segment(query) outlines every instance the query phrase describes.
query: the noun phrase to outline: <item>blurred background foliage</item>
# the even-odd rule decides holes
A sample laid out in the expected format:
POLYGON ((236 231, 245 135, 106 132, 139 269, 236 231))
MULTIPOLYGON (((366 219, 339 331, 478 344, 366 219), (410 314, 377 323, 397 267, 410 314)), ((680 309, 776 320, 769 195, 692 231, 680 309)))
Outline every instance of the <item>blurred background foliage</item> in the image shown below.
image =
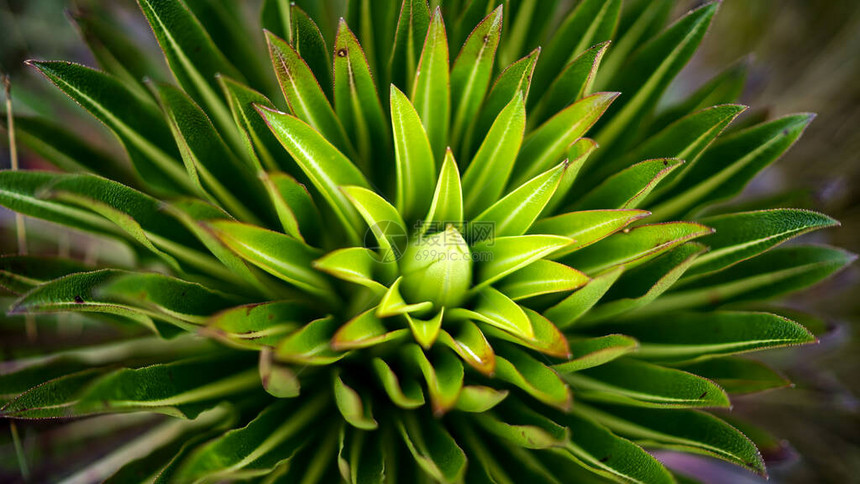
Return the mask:
MULTIPOLYGON (((860 253, 860 64, 860 0, 725 0, 700 51, 666 94, 666 104, 690 92, 733 63, 745 65, 748 82, 741 101, 753 107, 745 115, 751 118, 774 117, 794 112, 814 111, 819 114, 802 139, 781 161, 761 175, 743 195, 752 205, 765 198, 774 206, 793 206, 820 210, 840 220, 844 227, 814 236, 820 240, 860 253)), ((733 413, 745 416, 773 433, 762 450, 769 462, 771 481, 791 483, 860 482, 860 299, 857 295, 860 269, 855 265, 832 280, 781 305, 815 312, 822 321, 804 323, 820 329, 821 344, 809 347, 774 351, 765 358, 795 382, 794 390, 779 390, 736 399, 733 413)), ((12 77, 16 110, 38 112, 74 122, 70 127, 97 143, 109 138, 98 123, 80 114, 80 110, 23 64, 26 59, 72 59, 94 67, 96 63, 68 18, 73 11, 90 15, 108 7, 120 20, 118 27, 132 33, 149 51, 158 49, 133 0, 0 0, 0 71, 12 77)), ((115 246, 94 245, 91 238, 57 238, 48 225, 28 221, 32 250, 69 251, 85 258, 127 258, 115 246)), ((708 482, 761 482, 760 478, 712 460, 668 454, 659 457, 708 476, 708 482)), ((0 247, 4 253, 16 250, 10 213, 0 211, 0 247)), ((20 325, 24 322, 7 320, 0 328, 0 351, 23 340, 6 337, 9 324, 20 325)), ((22 166, 34 168, 49 168, 35 156, 22 149, 22 166)), ((256 16, 258 1, 242 0, 249 22, 256 16)), ((678 14, 704 1, 678 0, 678 14)), ((4 132, 0 168, 10 166, 4 132)), ((153 77, 165 76, 164 65, 157 65, 153 77)), ((118 151, 118 146, 108 144, 98 148, 118 151)), ((65 337, 57 333, 58 344, 65 337)))

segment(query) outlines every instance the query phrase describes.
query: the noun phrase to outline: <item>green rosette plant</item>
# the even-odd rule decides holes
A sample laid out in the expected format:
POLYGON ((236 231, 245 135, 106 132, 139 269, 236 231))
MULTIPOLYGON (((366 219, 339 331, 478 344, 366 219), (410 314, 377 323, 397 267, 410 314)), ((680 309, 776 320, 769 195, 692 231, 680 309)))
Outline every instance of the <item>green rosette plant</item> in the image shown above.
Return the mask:
MULTIPOLYGON (((117 157, 47 116, 10 116, 9 131, 61 171, 0 171, 0 204, 28 217, 43 219, 127 249, 128 257, 54 257, 49 250, 0 257, 0 282, 10 295, 9 315, 27 315, 36 339, 15 345, 0 367, 0 415, 11 423, 23 470, 41 479, 69 478, 70 482, 387 482, 550 483, 603 481, 667 483, 682 479, 648 452, 663 449, 711 456, 764 475, 766 467, 756 444, 718 409, 730 407, 730 395, 788 386, 788 380, 767 366, 737 354, 817 341, 797 320, 811 320, 762 302, 808 287, 848 265, 855 256, 833 247, 781 243, 838 223, 823 214, 753 201, 741 206, 730 200, 796 141, 814 116, 802 113, 767 121, 753 115, 731 124, 747 107, 735 103, 744 83, 744 65, 733 66, 675 104, 657 104, 704 37, 718 4, 706 4, 669 23, 675 2, 667 0, 582 0, 576 3, 538 0, 436 0, 264 1, 259 25, 245 29, 239 3, 210 0, 138 0, 172 76, 103 11, 71 14, 101 70, 59 60, 28 63, 113 133, 127 156, 117 157), (65 445, 33 457, 17 437, 21 428, 51 433, 65 445), (57 313, 87 313, 81 331, 47 344, 57 313), (63 459, 63 448, 110 445, 89 459, 63 459), (59 420, 48 428, 34 420, 59 420)), ((2 323, 23 335, 23 316, 2 323)))

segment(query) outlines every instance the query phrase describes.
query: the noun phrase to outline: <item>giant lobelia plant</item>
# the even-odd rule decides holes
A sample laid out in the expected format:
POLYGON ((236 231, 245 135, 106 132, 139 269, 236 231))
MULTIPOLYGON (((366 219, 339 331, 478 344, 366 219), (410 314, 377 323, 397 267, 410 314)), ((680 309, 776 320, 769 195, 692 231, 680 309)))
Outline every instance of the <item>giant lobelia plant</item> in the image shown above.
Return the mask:
MULTIPOLYGON (((0 171, 0 203, 19 213, 122 242, 133 256, 83 260, 37 253, 0 258, 0 283, 15 296, 10 315, 29 315, 34 342, 9 348, 11 358, 0 364, 1 415, 11 423, 22 469, 40 479, 68 478, 72 482, 429 482, 674 482, 677 477, 646 450, 667 449, 716 457, 764 475, 765 464, 755 444, 715 409, 730 407, 730 395, 786 386, 789 382, 767 366, 737 354, 817 340, 804 326, 762 302, 810 286, 849 264, 854 255, 821 245, 776 246, 799 235, 838 223, 816 212, 768 206, 768 202, 725 203, 796 141, 813 116, 801 113, 767 121, 753 116, 730 125, 747 107, 735 103, 744 83, 744 65, 733 66, 681 101, 658 108, 658 101, 701 42, 718 4, 705 4, 668 24, 675 2, 667 0, 581 0, 575 4, 542 0, 438 0, 264 1, 260 26, 248 31, 240 24, 239 3, 210 0, 138 0, 173 76, 167 83, 146 51, 102 12, 72 14, 102 70, 62 61, 30 61, 31 65, 116 135, 129 164, 46 117, 9 116, 10 133, 63 171, 0 171), (83 331, 52 345, 44 342, 57 312, 87 313, 83 331), (49 432, 56 445, 37 455, 21 443, 20 429, 49 432), (254 48, 257 35, 265 35, 269 55, 254 48), (30 420, 75 420, 46 428, 30 420), (94 451, 72 459, 74 446, 92 446, 94 451)), ((23 317, 4 322, 23 334, 23 317)))

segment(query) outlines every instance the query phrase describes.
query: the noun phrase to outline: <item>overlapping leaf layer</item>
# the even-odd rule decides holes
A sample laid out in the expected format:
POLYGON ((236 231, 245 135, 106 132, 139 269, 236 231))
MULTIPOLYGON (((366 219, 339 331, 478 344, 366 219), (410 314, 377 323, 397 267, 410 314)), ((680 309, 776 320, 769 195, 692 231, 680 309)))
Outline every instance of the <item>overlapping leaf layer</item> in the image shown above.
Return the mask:
POLYGON ((756 303, 808 287, 849 264, 854 256, 832 247, 780 243, 838 222, 808 210, 766 207, 740 211, 725 203, 796 141, 813 116, 802 113, 752 125, 731 126, 746 107, 735 103, 745 76, 734 66, 679 103, 657 110, 658 100, 701 43, 718 5, 709 3, 669 23, 672 0, 582 0, 576 3, 539 0, 436 0, 264 1, 260 28, 245 29, 237 3, 208 0, 138 0, 172 74, 171 83, 148 71, 146 55, 101 11, 73 15, 102 70, 60 61, 31 61, 31 65, 114 133, 129 161, 106 154, 47 117, 14 118, 20 140, 64 171, 0 171, 0 205, 131 247, 130 261, 101 263, 41 254, 0 257, 0 284, 15 297, 9 312, 34 316, 43 335, 56 312, 87 312, 85 330, 58 349, 21 347, 0 369, 1 417, 20 420, 87 418, 90 430, 70 424, 54 431, 68 442, 129 439, 99 460, 39 470, 43 476, 116 482, 457 482, 675 482, 676 476, 645 450, 668 449, 716 457, 763 474, 766 468, 754 442, 711 410, 730 406, 730 394, 787 386, 783 376, 740 353, 814 342, 814 334, 786 316, 766 312, 756 303), (254 38, 265 38, 269 52, 255 48, 254 38), (97 435, 102 425, 115 430, 107 437, 97 435))

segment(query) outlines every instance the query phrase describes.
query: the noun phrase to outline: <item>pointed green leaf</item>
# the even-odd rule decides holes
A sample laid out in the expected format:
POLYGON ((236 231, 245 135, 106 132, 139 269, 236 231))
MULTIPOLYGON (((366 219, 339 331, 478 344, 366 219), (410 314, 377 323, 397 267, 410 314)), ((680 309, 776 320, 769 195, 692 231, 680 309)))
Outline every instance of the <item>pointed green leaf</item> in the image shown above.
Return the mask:
POLYGON ((486 324, 493 326, 521 337, 529 339, 534 338, 535 333, 528 316, 519 305, 497 290, 491 287, 487 287, 480 291, 476 297, 477 301, 474 310, 456 308, 451 310, 452 317, 460 317, 471 318, 486 324))
POLYGON ((324 297, 331 297, 331 286, 324 276, 314 270, 311 262, 320 255, 318 251, 289 236, 254 226, 230 221, 211 221, 204 224, 208 229, 231 250, 241 257, 267 272, 308 292, 324 297))
POLYGON ((499 44, 502 27, 502 6, 500 5, 481 21, 468 36, 458 54, 451 69, 450 80, 450 90, 452 97, 453 114, 451 125, 452 145, 457 146, 467 127, 472 124, 489 87, 496 50, 499 44))
POLYGON ((322 134, 300 120, 290 115, 258 106, 258 110, 280 142, 290 153, 313 185, 323 196, 344 226, 350 239, 356 243, 359 239, 358 234, 363 233, 363 225, 358 214, 339 187, 353 185, 368 188, 369 185, 364 176, 347 157, 335 148, 322 134))
POLYGON ((654 320, 609 324, 604 329, 630 335, 640 341, 640 348, 635 357, 663 361, 676 360, 687 360, 695 358, 728 355, 791 345, 805 344, 816 341, 815 337, 800 325, 788 319, 768 313, 734 312, 713 312, 709 313, 677 313, 654 320))
POLYGON ((447 346, 457 353, 466 363, 479 372, 488 376, 492 376, 495 370, 495 354, 486 337, 476 324, 470 321, 464 321, 455 336, 450 335, 449 330, 442 329, 439 334, 438 338, 441 344, 447 346))
MULTIPOLYGON (((610 41, 605 41, 591 47, 580 54, 566 65, 552 82, 546 93, 541 96, 539 101, 529 117, 530 126, 534 126, 545 121, 549 117, 555 114, 562 109, 590 94, 591 87, 597 72, 598 67, 603 56, 609 46, 610 41)), ((606 2, 607 7, 612 2, 606 2)), ((543 66, 544 62, 539 63, 543 66)))
POLYGON ((219 93, 216 74, 223 74, 242 81, 244 77, 236 68, 232 66, 214 44, 209 35, 200 23, 184 4, 166 0, 139 0, 138 2, 162 50, 173 75, 184 91, 205 108, 225 135, 230 136, 234 146, 238 146, 238 134, 234 128, 228 108, 219 93))
POLYGON ((448 135, 451 99, 449 89, 449 60, 447 36, 441 10, 437 8, 431 19, 421 56, 415 75, 414 83, 411 92, 411 99, 425 129, 433 151, 435 158, 441 158, 448 145, 448 135))
POLYGON ((797 140, 815 116, 810 114, 798 114, 785 117, 728 135, 717 142, 702 155, 699 161, 686 170, 673 187, 671 191, 658 200, 652 211, 657 219, 665 219, 682 214, 698 206, 734 196, 761 170, 776 160, 797 140))
MULTIPOLYGON (((547 45, 541 62, 535 72, 534 87, 541 93, 548 89, 552 90, 550 83, 554 80, 558 81, 564 74, 565 66, 575 61, 574 57, 593 46, 604 42, 612 38, 617 25, 621 4, 621 0, 585 0, 577 5, 567 16, 558 28, 547 45)), ((562 106, 567 103, 558 105, 553 103, 548 106, 562 106)))
POLYGON ((611 176, 576 202, 572 208, 578 210, 609 208, 631 209, 639 207, 657 186, 674 171, 682 167, 685 162, 679 159, 657 159, 639 162, 611 176))
POLYGON ((567 338, 551 321, 531 309, 523 307, 522 310, 526 313, 533 336, 529 337, 519 333, 498 330, 494 327, 484 327, 484 332, 491 337, 508 341, 556 358, 567 359, 571 356, 567 338))
MULTIPOLYGON (((327 96, 331 98, 333 85, 331 52, 327 46, 323 33, 317 25, 315 20, 325 20, 318 17, 313 17, 306 12, 307 8, 319 2, 299 2, 299 6, 295 2, 291 2, 290 11, 290 44, 308 65, 314 76, 327 96)), ((329 33, 328 29, 325 33, 329 33)), ((278 35, 282 38, 286 37, 278 35)))
POLYGON ((243 348, 258 349, 275 346, 285 336, 290 334, 302 326, 308 317, 308 309, 299 305, 298 301, 279 301, 260 304, 244 305, 231 308, 213 315, 205 327, 200 332, 208 336, 213 336, 227 343, 243 348))
POLYGON ((403 0, 397 23, 391 56, 389 61, 392 83, 402 90, 413 87, 414 76, 417 69, 431 18, 431 13, 426 0, 403 0))
POLYGON ((720 385, 730 394, 739 394, 752 393, 770 389, 781 388, 791 385, 790 381, 770 367, 758 361, 742 358, 724 357, 703 360, 681 365, 679 369, 711 379, 720 385))
POLYGON ((490 238, 474 245, 472 249, 472 254, 477 263, 476 289, 490 284, 525 267, 534 262, 548 256, 572 243, 572 239, 565 237, 549 235, 522 235, 508 237, 490 238))
POLYGON ((216 479, 231 480, 241 476, 247 477, 267 475, 280 463, 289 459, 307 442, 308 427, 326 407, 317 400, 312 400, 297 409, 291 400, 282 400, 269 406, 244 427, 229 431, 197 448, 183 461, 174 479, 181 482, 197 482, 204 479, 216 479))
POLYGON ((91 271, 95 268, 84 262, 68 258, 49 256, 15 255, 11 254, 0 256, 0 286, 15 294, 22 294, 46 282, 75 273, 91 271))
POLYGON ((597 150, 598 146, 595 141, 589 138, 580 138, 569 146, 567 150, 567 167, 564 172, 555 193, 545 207, 541 215, 545 215, 556 213, 558 207, 564 203, 574 195, 572 188, 577 179, 579 172, 591 155, 597 150))
POLYGON ((282 361, 305 365, 329 365, 343 358, 348 353, 338 352, 331 348, 330 343, 334 333, 342 324, 330 316, 312 321, 288 337, 280 341, 275 350, 275 358, 282 361))
POLYGON ((426 350, 430 349, 437 338, 440 332, 442 324, 444 312, 444 307, 434 316, 429 320, 425 320, 410 316, 408 313, 405 315, 415 340, 426 350))
POLYGON ((332 337, 331 345, 334 350, 345 351, 373 346, 405 335, 405 329, 390 331, 375 313, 373 308, 362 313, 343 324, 332 337))
POLYGON ((335 110, 357 149, 361 160, 369 167, 371 161, 388 155, 390 144, 389 129, 369 66, 363 50, 357 39, 345 22, 341 18, 335 43, 334 72, 334 92, 335 110))
POLYGON ((643 210, 594 210, 590 211, 571 212, 537 221, 528 232, 532 234, 549 234, 567 237, 574 239, 574 243, 554 254, 556 258, 562 255, 587 246, 599 241, 610 235, 623 229, 634 222, 648 216, 651 213, 643 210))
POLYGON ((616 89, 626 94, 613 117, 600 131, 596 139, 601 146, 610 146, 639 118, 651 110, 672 80, 690 59, 700 43, 717 9, 718 2, 712 2, 690 12, 637 50, 625 64, 624 69, 618 71, 611 85, 616 89))
POLYGON ((645 308, 640 309, 639 314, 648 314, 670 310, 719 305, 737 301, 762 300, 797 291, 813 285, 837 272, 856 260, 856 255, 843 250, 824 246, 796 246, 774 249, 754 258, 737 264, 730 268, 714 274, 700 278, 664 296, 645 308))
POLYGON ((377 317, 385 318, 394 316, 407 315, 410 313, 418 313, 427 311, 433 308, 433 303, 429 301, 423 301, 412 304, 407 303, 401 294, 400 285, 403 278, 399 276, 385 293, 381 299, 375 313, 377 317))
POLYGON ((775 209, 759 211, 728 214, 705 218, 702 223, 717 230, 714 234, 702 238, 701 242, 708 245, 711 249, 709 253, 702 256, 687 274, 687 278, 704 275, 724 269, 755 256, 787 240, 818 229, 840 225, 837 221, 825 215, 811 211, 794 209, 775 209))
POLYGON ((417 417, 414 412, 406 412, 398 422, 398 429, 407 447, 419 466, 423 470, 438 482, 449 484, 460 482, 465 471, 467 459, 465 454, 454 439, 438 421, 429 418, 425 419, 417 417))
POLYGON ((481 212, 497 200, 503 193, 521 145, 525 128, 525 108, 520 91, 516 91, 513 98, 501 111, 490 127, 477 153, 463 175, 465 213, 470 216, 481 212))
POLYGON ((509 394, 509 390, 497 390, 492 387, 468 385, 462 389, 455 408, 459 411, 473 413, 484 413, 491 409, 503 401, 509 394))
POLYGON ((713 233, 712 229, 701 224, 689 222, 668 222, 668 223, 644 225, 614 235, 601 243, 579 251, 565 257, 562 261, 568 265, 589 274, 619 265, 625 265, 628 269, 645 262, 687 241, 713 233))
MULTIPOLYGON (((268 32, 267 40, 271 57, 281 89, 293 115, 306 123, 324 136, 326 140, 343 153, 351 153, 352 148, 343 127, 307 63, 299 54, 292 45, 268 32)), ((299 159, 297 155, 291 152, 294 158, 299 159)))
POLYGON ((592 368, 563 375, 575 391, 577 396, 585 399, 633 406, 677 408, 706 407, 729 407, 729 400, 724 391, 712 381, 676 369, 659 366, 649 363, 623 358, 592 368))
POLYGON ((402 254, 407 244, 407 233, 406 224, 397 209, 372 190, 356 186, 345 186, 340 188, 364 220, 375 238, 378 245, 380 259, 385 263, 393 262, 402 254))
POLYGON ((447 149, 429 212, 425 220, 425 224, 434 224, 459 223, 464 220, 463 215, 463 197, 460 176, 452 151, 447 149))
POLYGON ((418 345, 410 344, 403 349, 403 357, 421 372, 425 380, 432 405, 434 415, 441 416, 453 408, 457 401, 460 392, 463 386, 464 370, 461 360, 448 350, 434 353, 432 362, 418 345))
POLYGON ((175 148, 168 127, 153 103, 145 102, 123 86, 119 80, 107 74, 76 64, 65 62, 29 62, 65 93, 112 130, 125 148, 139 177, 154 189, 167 193, 179 193, 193 191, 192 186, 179 161, 179 153, 175 148))
POLYGON ((510 185, 517 186, 554 165, 563 156, 569 145, 585 134, 592 125, 596 122, 618 95, 618 93, 597 93, 584 98, 561 111, 529 134, 524 141, 516 162, 514 176, 510 185))
POLYGON ((393 128, 396 160, 397 188, 396 205, 405 220, 412 220, 421 216, 429 205, 432 198, 432 191, 436 181, 436 171, 433 151, 427 134, 413 105, 399 89, 392 85, 390 95, 392 124, 393 128))
POLYGON ((570 340, 570 350, 574 358, 567 362, 557 364, 551 367, 561 374, 574 372, 602 365, 636 350, 639 342, 630 337, 617 334, 612 334, 594 338, 570 340))
POLYGON ((363 397, 354 389, 344 383, 340 376, 336 373, 334 377, 334 392, 335 402, 340 413, 349 424, 359 429, 368 430, 373 430, 377 428, 378 424, 372 415, 369 398, 363 397))
POLYGON ((498 349, 497 359, 496 377, 518 387, 533 397, 549 405, 565 410, 569 409, 572 404, 572 396, 569 388, 554 370, 548 367, 525 352, 509 346, 498 349))
POLYGON ((228 396, 260 388, 260 381, 257 369, 244 363, 254 362, 243 354, 224 356, 189 359, 135 369, 124 368, 108 373, 86 388, 74 404, 75 412, 86 413, 153 411, 176 417, 195 418, 201 411, 211 408, 228 396), (201 379, 200 374, 213 375, 213 378, 201 379))
POLYGON ((312 264, 315 269, 325 272, 337 278, 367 287, 381 295, 388 290, 381 282, 387 282, 387 274, 391 271, 386 267, 393 264, 381 262, 375 254, 368 249, 360 247, 350 247, 352 248, 339 249, 328 253, 320 259, 315 260, 312 264))
POLYGON ((648 264, 633 269, 624 274, 610 289, 604 299, 603 303, 592 309, 580 320, 580 325, 588 325, 608 320, 612 320, 626 314, 632 314, 637 309, 647 305, 652 302, 674 285, 707 250, 705 246, 694 242, 682 245, 672 250, 648 264))
POLYGON ((306 240, 302 232, 312 239, 318 239, 321 231, 320 214, 307 188, 290 175, 278 171, 270 174, 260 173, 259 176, 267 190, 271 203, 274 207, 284 232, 302 241, 306 240))
POLYGON ((497 237, 520 236, 525 233, 540 214, 553 196, 568 166, 566 161, 557 166, 531 179, 488 208, 471 221, 475 224, 491 224, 494 228, 492 235, 497 237))
POLYGON ((300 382, 295 372, 289 367, 273 361, 271 348, 266 347, 260 351, 260 358, 258 366, 259 375, 262 386, 269 394, 278 398, 292 398, 297 397, 300 393, 300 382))
POLYGON ((475 416, 476 423, 493 435, 504 440, 508 444, 529 449, 546 449, 563 445, 570 437, 568 429, 556 423, 522 403, 511 400, 492 412, 483 413, 475 416))
POLYGON ((508 277, 504 278, 497 286, 500 291, 515 301, 545 294, 573 291, 585 285, 590 279, 581 272, 562 264, 546 260, 538 260, 523 268, 508 277))
POLYGON ((619 266, 595 276, 583 287, 545 311, 543 315, 551 320, 560 328, 566 328, 572 325, 592 308, 606 293, 621 275, 624 270, 624 266, 619 266))
POLYGON ((760 474, 765 474, 764 461, 755 445, 742 433, 724 421, 710 414, 700 411, 633 408, 613 405, 602 405, 598 408, 582 405, 576 408, 584 416, 600 423, 621 434, 638 440, 648 447, 652 442, 658 447, 707 455, 746 467, 760 474))
POLYGON ((399 377, 385 361, 380 358, 375 358, 372 362, 375 372, 392 402, 396 405, 402 408, 411 409, 422 406, 425 402, 424 396, 420 386, 415 379, 399 377))

